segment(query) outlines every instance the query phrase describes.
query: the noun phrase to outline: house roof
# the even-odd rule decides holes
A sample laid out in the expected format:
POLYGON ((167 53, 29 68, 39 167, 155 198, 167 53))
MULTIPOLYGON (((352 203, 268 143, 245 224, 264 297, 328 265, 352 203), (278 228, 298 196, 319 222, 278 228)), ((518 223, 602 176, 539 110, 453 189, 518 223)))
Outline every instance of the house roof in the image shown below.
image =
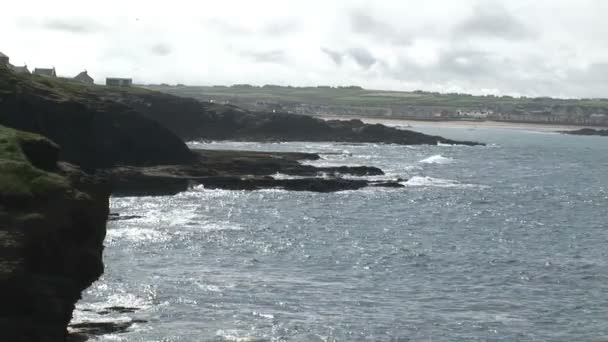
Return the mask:
POLYGON ((75 80, 84 81, 93 81, 93 79, 92 77, 88 75, 87 71, 85 70, 74 77, 75 80))
POLYGON ((17 73, 30 73, 29 68, 28 70, 27 66, 17 66, 11 65, 12 70, 16 72, 17 73))
POLYGON ((55 69, 53 68, 50 69, 46 68, 35 68, 34 70, 34 74, 41 75, 50 76, 54 76, 55 74, 55 69))
POLYGON ((0 57, 7 57, 7 58, 9 57, 1 52, 0 53, 0 57))

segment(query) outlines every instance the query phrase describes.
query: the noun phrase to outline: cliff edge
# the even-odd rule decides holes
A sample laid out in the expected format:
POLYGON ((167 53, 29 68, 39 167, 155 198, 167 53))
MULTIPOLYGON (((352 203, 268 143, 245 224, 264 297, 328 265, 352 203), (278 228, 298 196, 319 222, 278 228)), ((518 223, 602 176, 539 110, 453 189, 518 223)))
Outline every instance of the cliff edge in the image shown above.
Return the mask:
POLYGON ((65 164, 58 164, 59 148, 56 144, 41 136, 0 126, 0 335, 2 341, 47 342, 64 341, 75 304, 82 292, 103 273, 102 254, 108 208, 109 193, 107 187, 95 179, 82 173, 78 168, 65 164))
MULTIPOLYGON (((112 91, 111 87, 88 85, 62 79, 45 78, 41 76, 17 74, 0 65, 0 125, 43 135, 61 146, 60 159, 77 165, 87 170, 112 167, 118 165, 146 166, 163 164, 186 163, 191 161, 192 155, 184 142, 156 121, 145 118, 131 108, 118 101, 107 100, 106 91, 112 91)), ((150 92, 142 89, 131 88, 130 92, 150 92)))

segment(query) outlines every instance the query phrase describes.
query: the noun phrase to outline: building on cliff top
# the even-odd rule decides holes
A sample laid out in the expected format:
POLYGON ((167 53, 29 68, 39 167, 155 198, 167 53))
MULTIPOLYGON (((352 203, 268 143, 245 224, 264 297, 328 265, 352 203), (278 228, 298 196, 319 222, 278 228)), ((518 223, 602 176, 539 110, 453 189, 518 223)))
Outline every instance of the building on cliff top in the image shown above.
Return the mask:
POLYGON ((15 66, 9 63, 10 59, 7 55, 3 54, 5 53, 0 52, 0 65, 5 65, 10 69, 17 73, 21 73, 30 74, 30 72, 26 65, 22 66, 15 66))
POLYGON ((16 73, 25 74, 31 74, 31 73, 28 68, 27 65, 22 66, 18 66, 10 65, 9 63, 10 68, 16 73))
POLYGON ((94 84, 94 79, 87 74, 89 73, 85 70, 74 77, 74 80, 83 83, 90 84, 94 84))
POLYGON ((0 53, 0 64, 7 65, 9 64, 9 57, 1 52, 0 53))
POLYGON ((128 87, 132 86, 132 79, 130 78, 106 78, 106 85, 109 86, 124 87, 128 87))
POLYGON ((33 74, 36 75, 47 77, 51 77, 53 78, 57 77, 56 72, 54 67, 52 68, 35 68, 33 74))

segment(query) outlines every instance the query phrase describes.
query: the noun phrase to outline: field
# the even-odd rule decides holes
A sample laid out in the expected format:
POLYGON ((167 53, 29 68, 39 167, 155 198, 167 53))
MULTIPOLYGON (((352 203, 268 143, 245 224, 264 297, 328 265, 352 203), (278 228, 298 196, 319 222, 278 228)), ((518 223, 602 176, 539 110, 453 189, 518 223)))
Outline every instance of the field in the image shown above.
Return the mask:
POLYGON ((275 102, 280 103, 322 105, 365 106, 426 106, 459 109, 535 108, 541 110, 550 107, 559 107, 578 108, 584 111, 608 111, 608 99, 571 99, 537 98, 502 96, 475 96, 464 94, 445 94, 421 91, 407 92, 372 90, 368 90, 357 87, 295 87, 267 86, 259 87, 246 85, 224 86, 146 86, 148 88, 178 95, 203 99, 234 99, 240 101, 275 102))

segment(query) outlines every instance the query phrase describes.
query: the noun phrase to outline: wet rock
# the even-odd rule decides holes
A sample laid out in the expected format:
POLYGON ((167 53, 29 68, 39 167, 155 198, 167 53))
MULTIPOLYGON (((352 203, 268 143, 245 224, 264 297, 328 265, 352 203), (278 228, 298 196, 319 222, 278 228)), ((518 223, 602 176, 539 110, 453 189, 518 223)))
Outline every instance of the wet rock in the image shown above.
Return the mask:
POLYGON ((565 131, 560 132, 564 134, 575 135, 598 136, 608 136, 608 129, 602 130, 598 129, 598 130, 594 129, 584 128, 585 129, 566 131, 565 131))
POLYGON ((144 216, 134 215, 123 215, 111 213, 108 218, 108 221, 122 221, 136 219, 141 218, 144 216))
POLYGON ((389 182, 379 182, 371 184, 371 186, 377 187, 394 188, 405 188, 405 186, 399 182, 397 181, 393 181, 389 182))
POLYGON ((116 306, 111 306, 113 307, 108 307, 98 312, 98 314, 102 315, 106 315, 112 313, 122 313, 120 314, 129 313, 133 313, 139 310, 139 308, 130 307, 116 306))
POLYGON ((144 320, 134 319, 135 320, 108 322, 105 321, 101 322, 87 322, 72 324, 70 326, 70 333, 67 339, 68 342, 81 342, 86 341, 93 337, 108 334, 118 334, 127 332, 130 327, 134 324, 148 323, 144 320))

